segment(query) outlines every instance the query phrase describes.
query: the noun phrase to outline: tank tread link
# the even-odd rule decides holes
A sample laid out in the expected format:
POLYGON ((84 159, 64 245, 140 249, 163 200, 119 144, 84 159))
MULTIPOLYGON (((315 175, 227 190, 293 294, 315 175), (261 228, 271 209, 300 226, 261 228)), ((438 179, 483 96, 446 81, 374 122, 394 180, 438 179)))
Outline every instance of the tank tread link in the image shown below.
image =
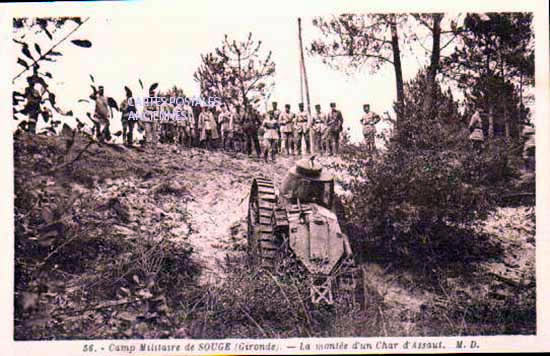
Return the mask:
POLYGON ((276 200, 275 189, 272 181, 266 178, 255 178, 255 188, 252 193, 251 200, 251 207, 248 218, 249 227, 256 230, 257 241, 251 241, 249 235, 249 244, 253 246, 251 253, 257 258, 262 266, 269 267, 274 264, 279 252, 279 247, 276 240, 276 236, 274 232, 272 223, 273 211, 276 206, 276 200))

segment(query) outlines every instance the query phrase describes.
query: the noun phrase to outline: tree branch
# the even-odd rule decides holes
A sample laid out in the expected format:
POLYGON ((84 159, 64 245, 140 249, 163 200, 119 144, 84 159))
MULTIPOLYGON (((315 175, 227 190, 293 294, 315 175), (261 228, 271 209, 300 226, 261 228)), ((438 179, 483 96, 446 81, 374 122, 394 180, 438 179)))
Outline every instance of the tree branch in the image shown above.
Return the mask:
POLYGON ((445 48, 457 38, 458 34, 457 32, 446 44, 440 47, 440 50, 443 50, 445 48))
POLYGON ((432 33, 433 31, 433 27, 429 24, 423 19, 422 19, 421 15, 417 14, 411 14, 412 18, 413 17, 423 25, 428 28, 432 33))
POLYGON ((12 79, 12 85, 15 81, 15 80, 32 67, 39 61, 44 59, 47 55, 49 53, 76 31, 85 23, 91 18, 89 17, 88 17, 74 29, 68 34, 55 44, 47 51, 37 59, 27 68, 26 68, 22 71, 16 76, 12 79))

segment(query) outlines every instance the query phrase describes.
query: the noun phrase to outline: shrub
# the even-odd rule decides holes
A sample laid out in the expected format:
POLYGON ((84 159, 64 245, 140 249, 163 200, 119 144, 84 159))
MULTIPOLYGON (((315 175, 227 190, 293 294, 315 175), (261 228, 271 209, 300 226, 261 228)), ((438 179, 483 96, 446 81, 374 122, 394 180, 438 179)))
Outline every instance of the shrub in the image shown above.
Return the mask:
POLYGON ((463 122, 451 93, 437 89, 433 114, 425 117, 422 107, 426 76, 421 73, 405 86, 405 103, 399 132, 387 141, 386 148, 382 153, 373 156, 360 147, 344 156, 348 173, 354 178, 348 186, 353 197, 348 204, 348 215, 356 226, 364 226, 361 232, 362 240, 367 236, 369 241, 381 244, 386 251, 409 257, 430 256, 449 257, 448 253, 461 253, 453 249, 461 249, 466 241, 468 234, 461 233, 465 240, 457 240, 456 229, 468 230, 477 219, 482 218, 496 206, 499 192, 514 174, 514 168, 509 164, 508 149, 503 141, 490 141, 479 153, 472 148, 468 138, 469 132, 463 122))

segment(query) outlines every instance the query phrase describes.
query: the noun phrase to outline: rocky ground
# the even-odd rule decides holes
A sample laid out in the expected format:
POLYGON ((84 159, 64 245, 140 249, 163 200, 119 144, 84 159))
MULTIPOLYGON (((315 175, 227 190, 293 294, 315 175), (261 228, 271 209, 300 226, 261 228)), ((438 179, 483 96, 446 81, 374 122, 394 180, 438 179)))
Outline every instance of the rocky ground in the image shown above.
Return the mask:
MULTIPOLYGON (((246 218, 249 187, 254 176, 270 177, 278 186, 286 172, 294 163, 295 157, 279 157, 275 163, 268 163, 239 154, 197 149, 182 149, 167 145, 145 149, 93 144, 79 156, 88 141, 79 137, 67 154, 63 138, 22 136, 15 141, 16 208, 16 259, 22 272, 16 275, 16 335, 20 338, 56 338, 54 331, 69 339, 83 335, 90 337, 134 337, 139 334, 146 337, 187 336, 188 332, 156 334, 144 333, 149 321, 156 316, 158 324, 174 326, 178 322, 166 317, 167 310, 174 307, 155 294, 156 288, 147 283, 148 273, 155 271, 154 260, 145 258, 124 260, 139 248, 143 248, 143 256, 161 244, 176 254, 179 249, 189 251, 190 265, 198 271, 196 281, 201 286, 220 284, 225 278, 222 266, 229 260, 237 258, 246 250, 246 218), (60 258, 57 270, 41 271, 37 264, 53 261, 64 253, 63 248, 70 245, 66 237, 72 231, 75 239, 86 234, 97 240, 106 234, 136 247, 131 251, 116 247, 120 262, 113 265, 125 272, 104 271, 96 265, 91 269, 95 275, 86 275, 85 255, 68 262, 60 258), (64 223, 65 241, 58 234, 56 242, 43 228, 56 219, 47 215, 54 203, 55 187, 63 187, 69 196, 75 196, 71 210, 72 221, 64 223), (115 303, 136 297, 147 301, 144 308, 123 309, 102 305, 101 296, 115 303), (125 282, 111 284, 111 294, 92 295, 91 288, 103 285, 98 281, 97 274, 125 282), (18 190, 17 185, 29 187, 29 179, 37 182, 31 186, 52 189, 50 197, 18 190), (40 243, 35 261, 21 250, 40 243), (121 324, 130 321, 133 327, 120 334, 121 324), (74 311, 85 309, 85 313, 67 317, 67 309, 74 311), (39 277, 48 279, 48 287, 44 287, 35 280, 39 277), (80 321, 71 328, 65 324, 71 317, 80 321), (72 269, 60 265, 70 263, 83 266, 72 269), (139 247, 142 240, 148 241, 148 247, 139 247), (127 267, 147 262, 147 266, 127 267), (97 306, 102 307, 103 314, 97 313, 97 306), (61 169, 54 169, 75 160, 61 169)), ((401 269, 368 261, 362 261, 366 284, 379 304, 380 315, 388 320, 380 334, 395 335, 445 334, 445 330, 471 332, 472 315, 491 311, 485 310, 472 312, 473 308, 495 308, 510 309, 510 303, 520 302, 519 298, 534 298, 535 280, 535 227, 530 217, 534 207, 501 207, 487 220, 478 225, 488 235, 492 246, 497 246, 494 257, 476 262, 467 279, 449 269, 443 283, 427 288, 416 284, 414 276, 401 269), (430 312, 440 316, 423 325, 423 314, 430 312), (463 313, 461 318, 441 311, 463 313), (437 331, 436 321, 447 325, 437 331), (526 296, 525 290, 533 292, 526 296)), ((333 157, 319 157, 319 161, 325 165, 340 161, 333 157)), ((335 172, 338 181, 347 179, 343 172, 335 172)), ((101 245, 94 253, 101 258, 103 251, 101 245)), ((521 330, 526 333, 533 332, 534 325, 521 330)), ((62 222, 65 213, 57 212, 62 222)), ((337 192, 346 194, 338 185, 337 192)))

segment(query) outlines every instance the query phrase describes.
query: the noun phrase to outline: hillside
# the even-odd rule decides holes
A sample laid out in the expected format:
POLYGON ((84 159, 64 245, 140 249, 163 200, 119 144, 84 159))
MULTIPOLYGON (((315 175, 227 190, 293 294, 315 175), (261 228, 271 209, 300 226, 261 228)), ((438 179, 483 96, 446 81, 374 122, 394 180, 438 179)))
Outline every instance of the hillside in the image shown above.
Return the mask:
MULTIPOLYGON (((15 339, 161 337, 327 336, 374 336, 533 333, 535 290, 535 227, 531 217, 533 207, 502 207, 478 226, 486 236, 463 262, 443 267, 422 265, 433 272, 421 274, 414 268, 406 269, 396 261, 392 263, 369 259, 366 251, 355 251, 365 273, 366 305, 361 311, 345 309, 338 315, 307 308, 289 307, 284 300, 290 293, 282 286, 272 307, 284 309, 296 320, 308 320, 308 325, 288 325, 268 318, 262 308, 251 305, 245 310, 234 307, 237 300, 264 303, 263 298, 270 298, 261 278, 248 280, 247 276, 257 276, 245 266, 247 197, 252 178, 261 175, 272 178, 277 185, 293 162, 292 158, 279 157, 274 165, 242 155, 193 149, 178 149, 167 145, 146 149, 91 143, 78 135, 67 153, 69 138, 22 135, 14 138, 15 166, 15 220, 16 292, 15 339), (253 296, 231 290, 236 280, 253 296), (223 319, 230 320, 234 325, 223 326, 223 319), (437 274, 437 282, 425 278, 437 274)), ((323 156, 319 161, 328 167, 340 159, 323 156)), ((349 179, 344 172, 332 170, 338 180, 349 179)), ((363 235, 350 237, 366 246, 363 235)), ((294 304, 299 305, 300 292, 296 290, 294 304)), ((339 185, 336 192, 345 193, 339 185)))

